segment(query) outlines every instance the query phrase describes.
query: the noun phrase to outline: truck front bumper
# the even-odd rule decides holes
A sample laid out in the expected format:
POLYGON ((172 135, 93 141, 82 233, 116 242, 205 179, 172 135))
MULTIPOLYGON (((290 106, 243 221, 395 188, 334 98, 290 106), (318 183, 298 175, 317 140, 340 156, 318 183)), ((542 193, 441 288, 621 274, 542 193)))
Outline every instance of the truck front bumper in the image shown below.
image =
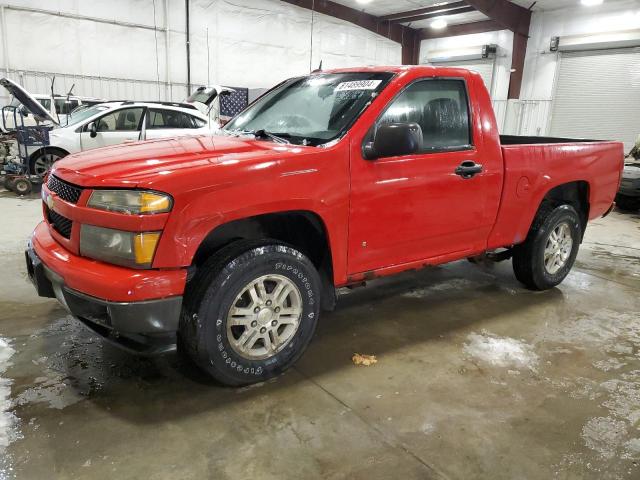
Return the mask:
MULTIPOLYGON (((176 337, 182 304, 182 295, 174 295, 162 298, 153 298, 146 300, 124 301, 102 298, 70 287, 70 275, 76 285, 81 279, 77 277, 84 275, 86 284, 89 288, 94 280, 86 272, 91 271, 94 275, 106 273, 100 271, 100 262, 74 256, 57 244, 48 234, 48 230, 39 226, 29 242, 25 255, 28 275, 35 287, 39 296, 57 299, 70 313, 95 332, 117 345, 129 351, 144 355, 152 355, 174 350, 176 345, 176 337), (70 260, 79 268, 68 270, 70 260), (84 269, 78 263, 87 262, 84 269), (55 244, 48 243, 51 239, 55 244)), ((110 276, 108 282, 118 286, 129 285, 131 290, 136 288, 141 276, 140 271, 132 270, 103 264, 110 276)), ((167 278, 162 277, 162 273, 155 272, 153 277, 157 280, 163 279, 165 289, 168 281, 175 281, 175 271, 170 271, 167 278)), ((181 283, 181 276, 177 276, 177 281, 181 283)), ((141 296, 138 291, 136 297, 141 296)))

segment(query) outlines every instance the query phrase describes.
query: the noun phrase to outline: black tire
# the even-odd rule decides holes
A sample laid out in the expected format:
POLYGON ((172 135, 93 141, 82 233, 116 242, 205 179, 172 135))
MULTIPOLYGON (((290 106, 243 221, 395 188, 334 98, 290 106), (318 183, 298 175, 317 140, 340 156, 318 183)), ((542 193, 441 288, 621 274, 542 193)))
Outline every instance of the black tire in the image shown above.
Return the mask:
POLYGON ((13 183, 13 191, 17 194, 21 196, 27 195, 31 193, 33 188, 32 184, 29 180, 24 178, 20 178, 13 183))
POLYGON ((625 195, 617 194, 615 200, 616 204, 621 210, 630 211, 636 211, 640 209, 640 197, 633 197, 625 195))
POLYGON ((319 274, 308 258, 294 248, 274 241, 263 240, 259 241, 238 241, 224 248, 202 266, 188 285, 185 295, 179 333, 180 341, 187 353, 199 367, 221 383, 230 386, 240 386, 260 382, 279 375, 293 365, 303 353, 314 334, 320 312, 321 284, 319 274), (285 277, 297 287, 302 311, 296 331, 282 348, 270 357, 262 359, 247 358, 236 351, 228 338, 227 317, 229 310, 248 283, 265 275, 277 275, 285 277))
POLYGON ((7 190, 12 191, 14 190, 15 180, 15 178, 7 178, 5 181, 4 186, 7 190))
POLYGON ((583 233, 579 215, 572 205, 562 205, 555 207, 549 204, 543 204, 538 212, 525 242, 514 247, 513 254, 513 267, 516 278, 528 288, 534 290, 546 290, 554 287, 561 283, 571 270, 577 256, 583 233), (562 267, 558 271, 550 273, 545 265, 545 249, 550 236, 563 223, 567 225, 571 236, 572 244, 570 252, 562 267))
POLYGON ((32 175, 37 175, 44 176, 54 163, 68 155, 68 153, 64 150, 52 147, 45 147, 44 149, 32 155, 29 159, 29 170, 32 175))

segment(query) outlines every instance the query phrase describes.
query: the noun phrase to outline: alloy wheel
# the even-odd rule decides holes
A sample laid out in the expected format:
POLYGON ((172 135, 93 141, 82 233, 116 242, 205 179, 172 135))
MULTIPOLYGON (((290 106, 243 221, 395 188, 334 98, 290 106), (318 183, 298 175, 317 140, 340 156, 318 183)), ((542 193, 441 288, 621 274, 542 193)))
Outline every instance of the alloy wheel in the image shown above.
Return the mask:
POLYGON ((227 317, 227 335, 229 343, 235 352, 244 358, 250 360, 261 360, 271 357, 283 349, 293 338, 299 327, 302 313, 302 298, 298 287, 287 277, 280 275, 264 275, 246 284, 237 296, 229 310, 227 317))
POLYGON ((553 276, 566 265, 572 251, 573 245, 573 240, 570 227, 567 222, 562 222, 554 228, 548 237, 544 252, 544 262, 546 271, 553 276))
POLYGON ((44 153, 38 156, 34 162, 34 174, 42 176, 48 172, 51 168, 55 162, 62 158, 60 155, 53 153, 44 153))

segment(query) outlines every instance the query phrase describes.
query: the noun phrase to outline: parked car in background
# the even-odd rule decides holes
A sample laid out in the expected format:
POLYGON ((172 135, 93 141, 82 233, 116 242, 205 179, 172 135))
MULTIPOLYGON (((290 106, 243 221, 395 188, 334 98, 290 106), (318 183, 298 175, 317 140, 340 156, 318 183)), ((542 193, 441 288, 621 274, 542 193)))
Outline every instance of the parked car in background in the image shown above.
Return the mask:
POLYGON ((616 198, 616 202, 619 208, 623 210, 635 211, 640 209, 640 136, 639 136, 634 147, 626 158, 625 165, 619 190, 616 198))
MULTIPOLYGON (((226 385, 243 385, 263 381, 285 371, 298 360, 313 337, 321 310, 335 307, 337 287, 356 285, 378 277, 476 256, 501 260, 512 259, 516 278, 533 291, 558 286, 572 270, 588 221, 611 212, 625 157, 622 143, 559 138, 500 136, 488 91, 480 75, 458 68, 396 66, 337 70, 290 79, 273 88, 226 125, 219 136, 187 137, 106 148, 70 156, 54 166, 42 191, 44 221, 36 227, 26 254, 27 269, 40 296, 55 297, 85 325, 122 347, 140 353, 162 353, 179 343, 203 370, 226 385)), ((135 114, 115 112, 132 129, 160 107, 143 106, 135 114)), ((102 123, 94 117, 77 123, 82 141, 102 123)))
MULTIPOLYGON (((41 94, 33 94, 32 97, 48 111, 57 113, 54 116, 60 125, 67 125, 69 114, 78 108, 89 107, 106 101, 105 99, 101 99, 89 97, 71 96, 65 96, 57 95, 52 98, 51 95, 41 94), (52 101, 55 108, 55 110, 52 109, 52 101)), ((36 120, 33 115, 15 96, 8 105, 13 106, 18 106, 23 117, 25 126, 33 126, 37 124, 36 120)), ((0 130, 5 131, 15 128, 13 113, 9 110, 5 109, 3 113, 4 121, 0 120, 0 130)))
MULTIPOLYGON (((12 95, 16 106, 22 104, 21 111, 26 118, 33 118, 33 124, 42 123, 56 125, 49 133, 49 146, 28 148, 29 173, 36 175, 44 175, 56 161, 70 154, 97 148, 141 140, 205 134, 220 130, 219 107, 220 96, 235 91, 227 87, 216 86, 200 87, 184 103, 168 102, 119 101, 102 102, 91 105, 93 101, 75 97, 80 103, 65 103, 67 109, 76 106, 65 118, 65 123, 61 123, 55 114, 47 108, 52 102, 41 96, 31 94, 10 79, 2 78, 0 82, 12 95)), ((8 109, 7 115, 13 116, 13 109, 8 109)))
POLYGON ((69 117, 68 125, 54 129, 49 134, 50 145, 29 151, 29 167, 32 174, 42 175, 47 172, 56 161, 71 153, 75 153, 96 148, 141 140, 204 134, 215 131, 216 127, 211 128, 208 117, 190 105, 169 103, 135 102, 109 102, 78 110, 69 117))
MULTIPOLYGON (((232 118, 223 114, 222 103, 222 99, 227 96, 235 94, 236 90, 232 88, 219 85, 211 85, 198 87, 184 102, 195 106, 201 112, 209 117, 212 125, 221 128, 232 118)), ((242 109, 247 106, 244 105, 240 108, 242 109)))

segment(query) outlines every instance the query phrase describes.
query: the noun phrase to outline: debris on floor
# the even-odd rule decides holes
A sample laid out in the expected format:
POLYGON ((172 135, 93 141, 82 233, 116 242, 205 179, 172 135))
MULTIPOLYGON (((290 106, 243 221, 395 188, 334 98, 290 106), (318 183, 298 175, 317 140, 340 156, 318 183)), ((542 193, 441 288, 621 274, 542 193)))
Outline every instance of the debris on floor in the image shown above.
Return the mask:
POLYGON ((377 359, 375 355, 369 355, 354 353, 353 357, 352 355, 352 360, 355 365, 370 366, 377 363, 377 359))

